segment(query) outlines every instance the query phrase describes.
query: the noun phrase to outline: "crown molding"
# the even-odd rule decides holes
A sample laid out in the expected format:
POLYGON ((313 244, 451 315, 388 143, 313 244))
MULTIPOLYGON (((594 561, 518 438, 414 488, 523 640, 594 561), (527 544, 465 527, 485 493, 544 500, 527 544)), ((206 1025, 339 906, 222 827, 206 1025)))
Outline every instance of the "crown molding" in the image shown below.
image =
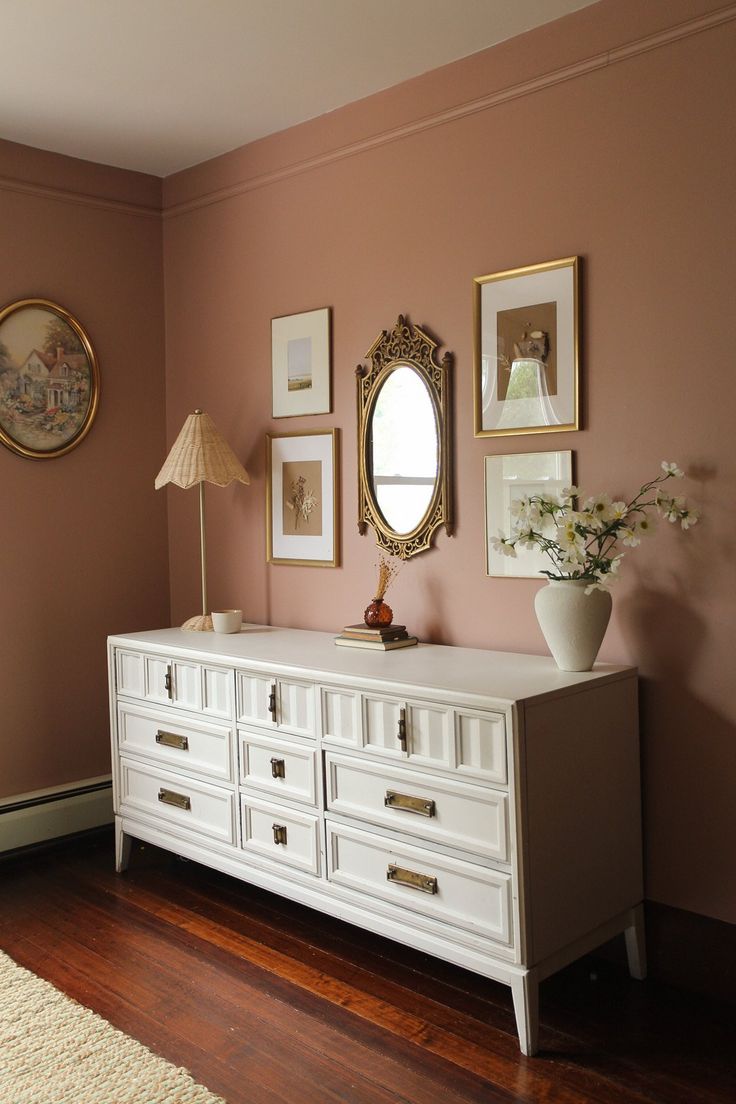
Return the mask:
POLYGON ((254 175, 233 184, 165 208, 163 212, 163 219, 176 218, 198 209, 230 200, 257 189, 324 167, 333 163, 484 111, 602 69, 717 27, 736 19, 736 2, 725 7, 588 58, 450 108, 305 159, 299 160, 272 171, 254 175))
POLYGON ((57 187, 37 184, 6 177, 0 177, 0 191, 9 192, 80 206, 125 214, 152 219, 160 219, 162 209, 157 205, 137 204, 57 187))

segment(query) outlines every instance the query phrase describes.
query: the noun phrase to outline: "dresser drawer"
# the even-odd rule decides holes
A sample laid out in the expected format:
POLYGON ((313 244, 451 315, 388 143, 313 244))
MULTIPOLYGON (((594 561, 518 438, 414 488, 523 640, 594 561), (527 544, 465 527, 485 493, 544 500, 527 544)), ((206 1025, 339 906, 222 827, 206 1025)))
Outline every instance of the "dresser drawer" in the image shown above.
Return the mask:
POLYGON ((125 814, 142 813, 223 843, 231 844, 235 843, 234 792, 207 783, 126 759, 120 759, 120 811, 125 814))
POLYGON ((317 797, 316 779, 317 775, 316 751, 313 747, 240 730, 240 778, 241 784, 287 800, 295 800, 316 807, 317 797))
POLYGON ((439 778, 404 768, 391 768, 354 757, 328 754, 326 758, 327 774, 327 810, 439 843, 502 862, 508 861, 508 797, 504 792, 449 779, 439 778))
POLYGON ((507 946, 512 944, 511 907, 511 876, 410 845, 401 844, 356 828, 328 823, 328 877, 331 882, 380 899, 417 914, 507 946))
POLYGON ((320 871, 319 820, 316 816, 275 804, 272 804, 241 794, 242 846, 244 851, 267 859, 278 865, 291 867, 318 877, 320 871))
POLYGON ((201 773, 226 782, 233 782, 232 761, 232 734, 229 728, 204 722, 195 723, 190 720, 125 703, 118 706, 118 744, 121 755, 143 756, 159 762, 176 771, 201 773))

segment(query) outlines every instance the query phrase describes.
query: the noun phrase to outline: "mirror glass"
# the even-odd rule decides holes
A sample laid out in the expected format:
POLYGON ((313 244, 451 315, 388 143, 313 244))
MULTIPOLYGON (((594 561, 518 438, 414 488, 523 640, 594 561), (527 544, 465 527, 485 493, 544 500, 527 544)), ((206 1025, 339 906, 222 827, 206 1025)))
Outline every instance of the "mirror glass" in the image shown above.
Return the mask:
POLYGON ((407 534, 415 530, 425 516, 434 495, 439 471, 439 447, 437 417, 434 403, 425 381, 413 367, 407 364, 400 364, 391 370, 378 390, 372 412, 370 430, 370 468, 375 501, 388 526, 397 534, 407 534))

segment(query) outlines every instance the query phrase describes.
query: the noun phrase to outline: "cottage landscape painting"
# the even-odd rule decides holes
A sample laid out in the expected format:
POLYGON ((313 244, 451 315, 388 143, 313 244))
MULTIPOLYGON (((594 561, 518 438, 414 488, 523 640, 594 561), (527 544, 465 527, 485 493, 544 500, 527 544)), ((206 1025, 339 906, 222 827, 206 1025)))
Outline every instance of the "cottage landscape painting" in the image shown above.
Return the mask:
POLYGON ((68 451, 86 435, 96 411, 98 387, 97 367, 91 345, 79 323, 62 308, 43 300, 24 300, 0 312, 0 440, 15 452, 35 458, 56 456, 68 451))

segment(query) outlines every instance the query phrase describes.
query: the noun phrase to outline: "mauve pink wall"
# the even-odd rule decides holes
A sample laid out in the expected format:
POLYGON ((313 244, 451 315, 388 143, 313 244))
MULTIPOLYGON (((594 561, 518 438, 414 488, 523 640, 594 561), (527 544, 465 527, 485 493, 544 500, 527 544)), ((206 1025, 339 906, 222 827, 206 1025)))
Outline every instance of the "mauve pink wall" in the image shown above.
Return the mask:
POLYGON ((2 615, 0 623, 0 796, 24 793, 110 772, 106 676, 106 634, 168 621, 166 501, 153 491, 153 479, 165 452, 160 181, 0 141, 0 306, 23 297, 44 297, 62 304, 86 326, 99 359, 102 383, 99 413, 87 438, 72 452, 56 460, 29 461, 0 446, 2 615))
MULTIPOLYGON (((704 0, 606 0, 553 25, 165 181, 164 257, 167 342, 168 441, 196 405, 208 409, 251 473, 253 484, 209 492, 209 581, 212 606, 243 606, 248 620, 332 630, 357 619, 373 591, 376 549, 372 536, 357 536, 355 367, 376 336, 402 312, 429 328, 455 356, 453 419, 457 534, 406 564, 391 596, 396 615, 426 640, 516 651, 546 651, 532 611, 537 581, 489 579, 484 574, 483 456, 571 447, 583 489, 628 494, 657 471, 661 458, 676 459, 695 476, 686 489, 703 508, 703 523, 686 535, 664 525, 653 541, 628 556, 601 658, 636 663, 641 669, 648 897, 736 922, 736 844, 732 795, 736 750, 733 672, 735 609, 732 500, 736 481, 733 356, 729 352, 736 270, 733 209, 736 162, 728 128, 734 112, 736 25, 732 21, 489 109, 270 182, 263 174, 618 46, 719 7, 704 0), (580 433, 475 440, 472 419, 472 277, 571 254, 584 257, 582 365, 584 428, 580 433), (342 429, 342 566, 336 570, 265 565, 264 433, 334 427, 342 429), (326 305, 333 307, 333 415, 275 422, 271 419, 270 318, 326 305), (197 197, 250 180, 257 186, 198 207, 197 197)), ((168 492, 172 613, 177 622, 199 608, 196 496, 175 489, 168 492)))

